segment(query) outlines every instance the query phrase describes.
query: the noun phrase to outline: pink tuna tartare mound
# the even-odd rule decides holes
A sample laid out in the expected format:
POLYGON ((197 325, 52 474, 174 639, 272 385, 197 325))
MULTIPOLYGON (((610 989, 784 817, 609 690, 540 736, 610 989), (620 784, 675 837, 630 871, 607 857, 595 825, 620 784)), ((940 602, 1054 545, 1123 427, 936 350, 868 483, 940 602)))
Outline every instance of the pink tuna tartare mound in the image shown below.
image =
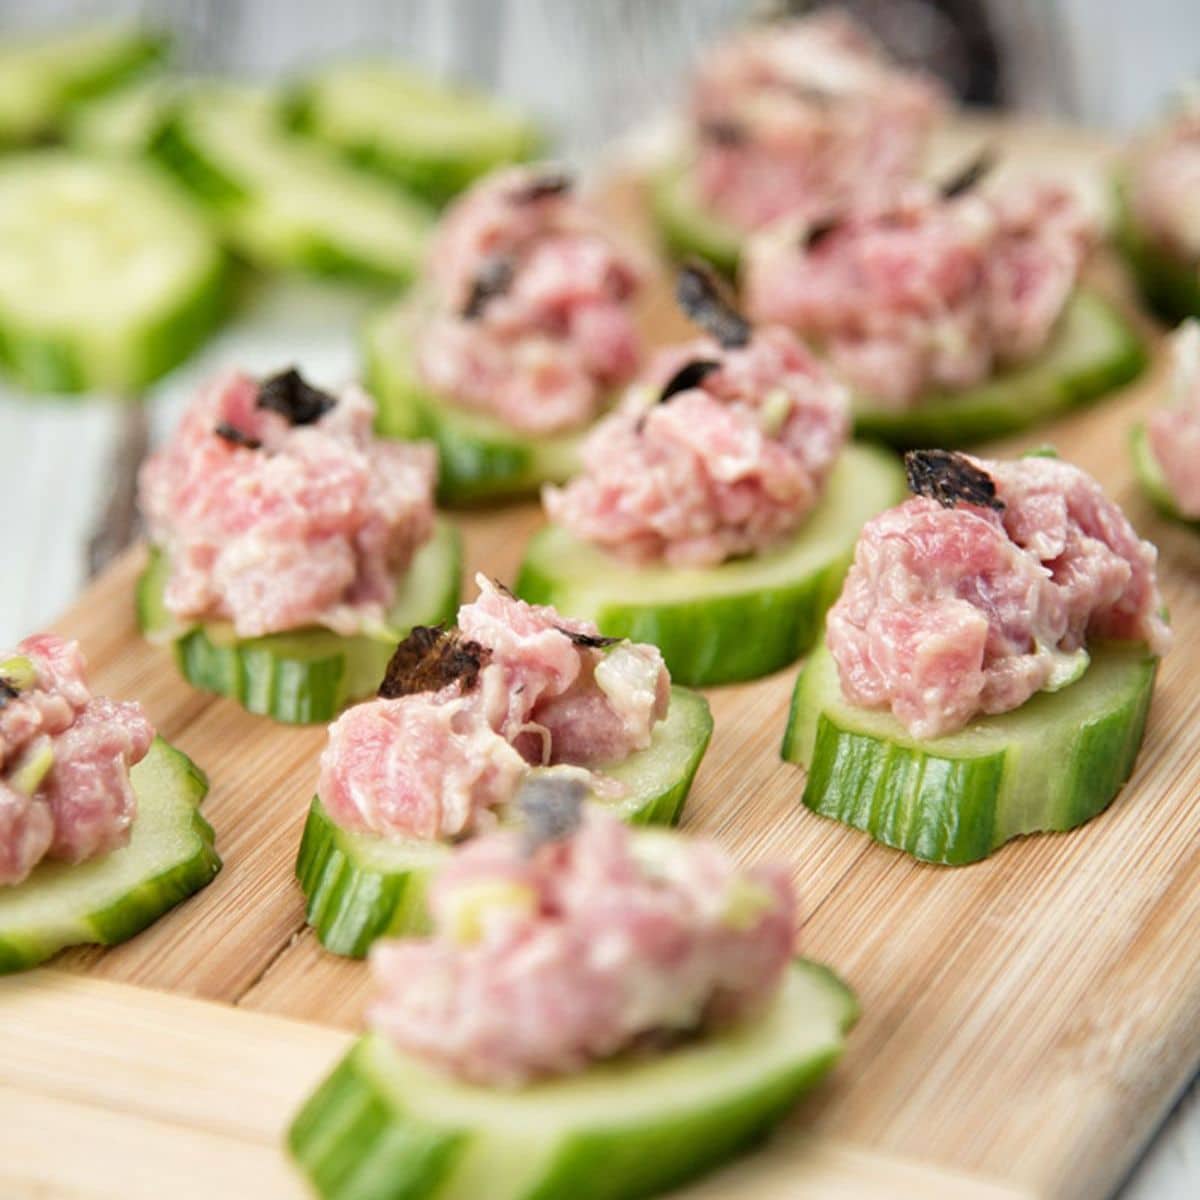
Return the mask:
POLYGON ((518 432, 533 435, 558 433, 588 424, 637 370, 642 351, 632 307, 642 282, 643 266, 575 193, 568 178, 543 166, 501 170, 476 184, 449 208, 431 247, 428 266, 433 308, 417 334, 417 366, 423 384, 438 396, 491 415, 518 432))
POLYGON ((1173 374, 1168 405, 1153 412, 1147 423, 1147 431, 1152 451, 1166 479, 1168 488, 1181 514, 1192 519, 1200 518, 1200 322, 1189 320, 1171 338, 1173 374))
POLYGON ((769 865, 740 869, 714 843, 668 835, 636 835, 610 815, 591 809, 576 812, 577 828, 564 830, 561 819, 540 843, 514 831, 492 833, 457 850, 432 883, 430 898, 434 929, 428 939, 380 942, 371 950, 371 968, 378 990, 367 1021, 396 1046, 472 1083, 512 1088, 543 1077, 573 1073, 625 1051, 666 1045, 758 1014, 775 993, 794 950, 796 902, 787 872, 769 865))
POLYGON ((362 389, 351 385, 335 397, 311 388, 292 370, 261 383, 243 372, 229 371, 202 387, 169 444, 149 459, 140 475, 140 499, 152 542, 166 554, 171 565, 164 604, 182 622, 227 618, 240 638, 321 625, 346 636, 383 625, 398 583, 416 551, 432 534, 436 455, 431 445, 377 440, 372 433, 374 402, 362 389))
POLYGON ((1153 654, 1163 654, 1171 642, 1156 581, 1156 550, 1138 536, 1119 508, 1105 497, 1098 483, 1079 468, 1054 458, 1034 457, 1002 462, 926 450, 908 455, 910 481, 921 494, 871 520, 863 529, 841 597, 828 614, 827 639, 847 700, 867 708, 888 708, 915 737, 932 738, 963 728, 978 715, 1010 711, 1072 671, 1091 638, 1144 642, 1153 654))
POLYGON ((1137 224, 1157 243, 1187 261, 1200 260, 1200 205, 1196 202, 1200 189, 1200 95, 1193 95, 1175 114, 1170 122, 1147 138, 1133 153, 1128 200, 1137 224))
POLYGON ((591 623, 563 618, 554 609, 524 603, 485 577, 478 576, 479 597, 459 610, 457 631, 418 629, 398 648, 378 699, 350 708, 330 727, 329 742, 322 756, 318 794, 333 820, 344 827, 394 838, 451 838, 474 832, 487 823, 496 808, 510 803, 531 766, 561 767, 561 772, 609 795, 616 781, 598 779, 589 768, 619 761, 649 746, 654 726, 667 715, 671 682, 657 647, 602 638, 591 623))
POLYGON ((739 34, 707 54, 696 75, 691 106, 697 141, 695 170, 697 193, 706 207, 740 228, 754 229, 788 212, 819 220, 842 213, 852 205, 884 198, 919 168, 929 132, 945 110, 944 96, 935 81, 890 65, 870 36, 842 14, 822 13, 802 20, 764 25, 739 34))
POLYGON ((892 408, 910 408, 929 393, 966 388, 1033 357, 1046 345, 1076 285, 1098 231, 1073 192, 1047 182, 1025 181, 986 194, 973 187, 939 189, 911 182, 897 199, 882 205, 862 207, 832 225, 789 216, 751 239, 745 254, 744 287, 747 312, 753 319, 782 323, 820 346, 841 376, 858 392, 892 408))
POLYGON ((0 654, 0 885, 20 884, 44 857, 76 864, 126 845, 136 813, 136 799, 129 777, 130 768, 146 755, 155 733, 139 704, 92 696, 85 679, 85 663, 77 644, 47 633, 23 640, 14 651, 0 654))

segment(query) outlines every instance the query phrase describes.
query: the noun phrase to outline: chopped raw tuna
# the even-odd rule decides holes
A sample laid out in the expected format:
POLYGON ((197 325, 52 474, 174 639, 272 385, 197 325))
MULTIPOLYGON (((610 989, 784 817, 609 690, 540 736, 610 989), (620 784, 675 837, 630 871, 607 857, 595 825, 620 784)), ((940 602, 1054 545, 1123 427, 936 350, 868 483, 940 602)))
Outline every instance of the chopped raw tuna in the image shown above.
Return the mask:
POLYGON ((945 455, 991 479, 999 506, 920 495, 870 521, 862 532, 841 597, 828 613, 827 638, 847 700, 868 708, 887 708, 917 737, 930 738, 960 730, 978 715, 1010 711, 1038 692, 1072 677, 1090 637, 1144 641, 1153 653, 1163 654, 1171 642, 1155 577, 1156 550, 1137 535, 1121 511, 1083 470, 1056 459, 1039 457, 999 462, 945 455))
POLYGON ((759 1013, 776 991, 795 946, 795 897, 786 871, 769 865, 740 869, 715 843, 669 835, 636 835, 609 814, 589 809, 576 832, 531 848, 523 834, 497 832, 457 850, 430 888, 434 931, 428 939, 376 943, 370 957, 378 993, 367 1017, 371 1025, 398 1046, 472 1083, 515 1088, 540 1077, 568 1074, 626 1051, 664 1046, 759 1013))
MULTIPOLYGON (((604 640, 592 624, 560 617, 552 608, 529 605, 479 575, 480 597, 459 609, 457 633, 442 636, 457 643, 458 655, 442 655, 462 672, 459 677, 439 676, 434 690, 406 691, 352 707, 331 726, 329 743, 322 757, 318 791, 333 820, 346 827, 392 837, 444 838, 475 832, 494 809, 509 803, 530 766, 562 765, 583 768, 614 763, 649 746, 655 724, 666 715, 670 696, 669 676, 659 651, 654 646, 604 640)), ((588 770, 579 776, 603 788, 588 770)), ((441 647, 436 641, 426 653, 437 654, 441 647)))
POLYGON ((433 392, 466 407, 486 412, 519 432, 538 435, 568 430, 589 423, 638 368, 641 350, 632 308, 643 274, 637 259, 572 191, 567 179, 542 167, 508 168, 477 184, 448 210, 429 257, 432 309, 416 336, 418 369, 423 383, 433 392))
POLYGON ((1135 149, 1131 159, 1129 203, 1139 226, 1157 242, 1188 261, 1200 261, 1200 92, 1190 98, 1164 127, 1156 131, 1135 149))
POLYGON ((1200 322, 1189 320, 1171 338, 1173 378, 1169 403, 1151 414, 1147 428, 1151 448, 1163 472, 1169 489, 1181 513, 1188 518, 1200 518, 1200 322))
POLYGON ((696 76, 691 107, 696 130, 696 188, 702 203, 739 228, 755 229, 787 213, 825 220, 855 205, 884 198, 919 168, 929 132, 946 107, 942 91, 932 79, 892 66, 868 34, 841 14, 824 13, 797 21, 760 26, 737 35, 707 54, 696 76))
POLYGON ((754 319, 781 323, 822 346, 839 372, 857 391, 897 408, 910 407, 931 392, 966 388, 1033 356, 1046 345, 1074 289, 1097 232, 1075 194, 1053 184, 1028 181, 987 194, 973 189, 948 197, 927 184, 910 184, 893 203, 858 210, 830 227, 789 217, 752 238, 746 254, 745 291, 747 311, 754 319))
POLYGON ((236 370, 219 376, 200 391, 170 443, 147 462, 140 477, 140 497, 152 541, 166 553, 171 565, 164 603, 182 623, 221 617, 232 621, 238 637, 251 637, 320 624, 347 636, 384 623, 400 577, 432 531, 436 454, 430 444, 377 440, 372 433, 374 402, 360 387, 347 387, 336 399, 310 388, 292 371, 262 383, 236 370))
POLYGON ((705 566, 766 549, 796 530, 816 504, 850 427, 846 392, 791 333, 781 328, 756 329, 745 346, 727 349, 708 337, 665 351, 650 368, 647 384, 631 389, 620 409, 598 425, 582 447, 583 472, 563 488, 547 487, 542 497, 549 516, 579 536, 618 556, 640 563, 663 561, 673 565, 705 566), (682 378, 689 384, 660 400, 668 382, 682 378), (701 365, 682 375, 691 363, 701 365))
POLYGON ((84 678, 85 664, 77 644, 45 633, 25 640, 14 651, 0 656, 0 885, 19 884, 44 857, 75 863, 109 852, 127 843, 137 808, 128 770, 145 756, 155 733, 139 704, 93 697, 84 678))

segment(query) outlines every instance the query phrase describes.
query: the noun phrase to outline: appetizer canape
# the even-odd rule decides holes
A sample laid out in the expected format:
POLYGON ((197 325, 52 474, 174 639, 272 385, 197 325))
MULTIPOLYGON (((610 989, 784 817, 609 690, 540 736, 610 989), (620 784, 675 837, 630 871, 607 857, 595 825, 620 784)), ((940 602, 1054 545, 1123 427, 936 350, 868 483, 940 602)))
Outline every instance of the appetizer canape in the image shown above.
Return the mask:
POLYGON ((265 91, 210 82, 183 89, 169 102, 167 114, 151 143, 151 153, 208 208, 234 250, 256 266, 333 276, 390 287, 409 282, 417 269, 433 217, 426 205, 403 191, 352 168, 334 152, 285 128, 276 97, 265 91))
POLYGON ((815 221, 832 219, 858 203, 883 197, 921 168, 928 135, 945 108, 941 91, 935 81, 889 64, 869 34, 841 14, 826 12, 799 20, 760 25, 735 36, 706 54, 694 80, 689 115, 691 144, 685 161, 666 170, 652 185, 653 210, 668 248, 682 257, 697 254, 731 275, 735 271, 745 235, 790 212, 815 221))
POLYGON ((428 444, 381 441, 372 434, 374 403, 360 387, 350 385, 335 397, 311 386, 293 369, 261 382, 239 371, 224 372, 201 389, 169 444, 150 458, 140 474, 140 499, 153 549, 138 587, 138 613, 142 630, 151 640, 172 643, 183 675, 197 687, 236 698, 249 710, 289 722, 327 722, 349 701, 374 692, 397 640, 418 624, 433 624, 453 616, 459 591, 460 550, 457 532, 434 514, 432 495, 436 454, 428 444))
POLYGON ((326 66, 293 88, 286 105, 291 124, 336 148, 353 162, 374 170, 439 206, 493 169, 534 157, 542 141, 533 123, 498 99, 437 80, 395 63, 348 61, 326 66))
POLYGON ((809 659, 795 689, 783 756, 808 768, 804 804, 925 860, 954 865, 980 860, 1015 835, 1076 827, 1106 808, 1129 776, 1139 750, 1159 657, 1171 642, 1156 581, 1156 554, 1088 474, 1054 457, 1034 456, 1000 463, 939 450, 911 452, 906 461, 914 497, 864 527, 841 597, 829 611, 825 644, 809 659))
POLYGON ((1163 514, 1177 520, 1200 524, 1200 320, 1188 319, 1170 339, 1172 374, 1167 403, 1152 413, 1146 422, 1135 427, 1132 436, 1133 457, 1138 478, 1152 502, 1163 514))
POLYGON ((139 704, 93 696, 86 681, 84 660, 76 643, 46 633, 25 639, 14 651, 0 654, 0 973, 21 970, 41 963, 66 946, 84 943, 113 944, 128 939, 211 881, 222 865, 214 849, 213 832, 198 810, 208 786, 204 776, 183 754, 158 737, 139 704))
POLYGON ((599 636, 593 625, 525 604, 481 575, 479 598, 459 609, 457 630, 418 628, 396 650, 376 699, 350 708, 332 726, 296 869, 308 902, 308 918, 328 950, 358 956, 379 936, 425 928, 425 878, 453 844, 512 818, 514 796, 529 781, 568 781, 624 820, 640 824, 676 822, 713 728, 705 699, 672 684, 656 648, 599 636))
POLYGON ((903 476, 897 461, 882 449, 845 444, 850 423, 846 391, 791 332, 779 327, 751 327, 730 304, 706 270, 695 265, 680 272, 680 305, 708 336, 664 351, 615 412, 596 427, 583 448, 583 472, 563 488, 546 488, 543 503, 553 524, 533 537, 517 582, 520 596, 595 622, 603 633, 657 644, 675 680, 696 686, 754 678, 793 662, 817 637, 825 609, 837 593, 862 523, 903 496, 903 476))
POLYGON ((988 191, 978 185, 989 161, 983 156, 943 186, 913 181, 897 196, 829 222, 789 216, 751 238, 744 256, 744 303, 752 319, 785 324, 814 344, 853 388, 856 430, 901 445, 955 445, 1024 428, 1126 382, 1140 370, 1144 357, 1137 338, 1109 304, 1079 285, 1080 274, 1098 232, 1074 193, 1048 182, 1025 179, 988 191))
POLYGON ((1176 114, 1132 150, 1118 185, 1119 239, 1147 300, 1165 318, 1174 322, 1190 315, 1200 316, 1200 104, 1200 90, 1183 100, 1176 114))
POLYGON ((579 803, 578 790, 564 779, 551 786, 525 784, 525 828, 488 834, 453 852, 431 885, 432 936, 377 944, 370 955, 376 994, 367 1014, 368 1030, 303 1107, 289 1130, 289 1148, 323 1200, 478 1197, 494 1200, 633 1200, 667 1190, 754 1146, 837 1060, 858 1010, 852 993, 826 968, 794 957, 796 902, 787 870, 773 865, 739 868, 714 844, 669 833, 630 830, 609 814, 579 803))
POLYGON ((643 276, 641 264, 576 193, 569 175, 538 165, 501 171, 479 182, 447 211, 430 249, 423 295, 379 316, 367 330, 367 378, 380 403, 379 428, 389 436, 429 436, 439 445, 441 497, 455 503, 532 493, 544 481, 566 479, 577 467, 581 437, 636 371, 642 353, 632 308, 643 276))
POLYGON ((227 266, 219 244, 186 197, 154 171, 138 163, 96 160, 60 150, 14 155, 0 160, 0 244, 4 247, 0 286, 0 360, 26 388, 65 392, 100 390, 127 396, 181 361, 206 337, 224 311, 227 295, 227 266))

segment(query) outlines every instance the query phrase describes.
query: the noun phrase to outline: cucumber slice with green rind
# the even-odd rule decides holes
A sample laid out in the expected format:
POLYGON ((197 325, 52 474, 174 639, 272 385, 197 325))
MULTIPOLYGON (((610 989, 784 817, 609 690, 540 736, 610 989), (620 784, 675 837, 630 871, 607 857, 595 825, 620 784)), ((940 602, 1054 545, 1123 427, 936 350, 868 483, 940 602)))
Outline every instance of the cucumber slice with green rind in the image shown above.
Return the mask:
POLYGON ((246 89, 211 85, 191 91, 179 99, 151 145, 151 154, 209 207, 233 249, 257 266, 339 277, 388 288, 408 283, 417 271, 433 220, 432 211, 415 199, 344 164, 335 154, 285 129, 272 97, 246 89))
POLYGON ((1113 390, 1135 378, 1147 363, 1145 350, 1139 338, 1113 306, 1093 292, 1081 289, 1071 298, 1048 345, 1036 358, 983 384, 958 392, 923 398, 914 408, 901 410, 873 407, 866 398, 855 402, 855 429, 859 435, 880 439, 898 447, 952 447, 1013 433, 1050 419, 1113 390))
MULTIPOLYGON (((420 933, 426 929, 425 886, 430 871, 442 862, 450 848, 441 843, 414 839, 399 842, 343 829, 331 820, 317 797, 309 812, 295 871, 307 900, 307 918, 326 950, 360 958, 378 937, 420 933)), ((655 727, 651 747, 602 772, 626 785, 626 794, 617 801, 600 802, 632 824, 674 825, 679 819, 693 778, 712 735, 712 718, 707 702, 699 694, 675 687, 666 719, 655 727)))
POLYGON ((169 568, 166 556, 154 549, 139 581, 136 597, 139 627, 150 640, 171 643, 181 672, 194 687, 237 699, 247 710, 288 723, 317 723, 331 720, 349 702, 375 692, 397 642, 415 625, 433 625, 454 620, 459 602, 462 558, 460 535, 450 523, 439 518, 433 537, 418 551, 404 577, 388 617, 388 629, 346 638, 327 630, 314 628, 239 640, 227 622, 207 622, 196 627, 181 626, 164 607, 163 596, 169 568))
POLYGON ((1155 508, 1164 516, 1200 530, 1200 519, 1187 517, 1180 510, 1166 477, 1150 443, 1145 425, 1139 422, 1130 432, 1130 447, 1136 477, 1155 508))
POLYGON ((131 769, 131 778, 137 798, 137 812, 128 845, 101 857, 78 864, 43 862, 23 884, 0 889, 0 974, 34 967, 67 946, 82 944, 112 945, 132 937, 183 900, 208 884, 222 866, 215 849, 213 831, 198 809, 209 787, 204 774, 182 753, 157 737, 143 760, 131 769))
POLYGON ((518 576, 517 593, 530 602, 553 605, 566 615, 593 620, 605 634, 658 645, 674 680, 693 687, 757 678, 794 662, 818 637, 825 611, 838 594, 862 525, 877 513, 900 502, 906 494, 903 469, 888 451, 874 446, 848 445, 831 474, 824 497, 793 539, 778 550, 705 569, 630 566, 552 525, 533 537, 518 576))
POLYGON ((826 967, 796 959, 771 1006, 756 1020, 654 1057, 597 1064, 582 1074, 502 1092, 460 1083, 399 1052, 377 1034, 361 1038, 301 1110, 288 1132, 289 1149, 324 1200, 465 1200, 486 1195, 489 1200, 637 1200, 680 1184, 753 1147, 837 1061, 858 1009, 852 993, 826 967))
POLYGON ((1200 263, 1186 260, 1159 244, 1140 227, 1129 205, 1126 180, 1121 179, 1116 184, 1116 210, 1115 239, 1131 269, 1146 301, 1161 318, 1173 324, 1189 316, 1200 316, 1200 263))
POLYGON ((484 414, 473 412, 430 394, 417 378, 411 352, 414 310, 403 304, 377 315, 367 326, 364 340, 366 385, 377 401, 376 429, 381 435, 398 438, 427 438, 437 445, 439 456, 439 499, 447 504, 466 505, 533 495, 543 482, 563 482, 579 469, 579 449, 590 428, 553 436, 529 437, 484 414))
POLYGON ((731 279, 737 275, 742 244, 747 234, 719 216, 706 210, 695 193, 692 171, 675 163, 658 171, 647 181, 651 212, 666 250, 671 257, 682 260, 694 256, 702 258, 731 279))
POLYGON ((1065 831, 1086 822, 1109 805, 1131 773, 1140 747, 1158 662, 1141 645, 1111 643, 1093 648, 1090 666, 1079 681, 1054 693, 1040 693, 1012 712, 978 719, 961 732, 926 741, 915 740, 888 712, 860 709, 843 699, 835 661, 825 645, 814 652, 796 684, 782 755, 808 770, 803 802, 812 810, 869 833, 875 839, 927 861, 955 865, 979 861, 1014 836, 1045 831, 1065 831))
POLYGON ((169 181, 141 164, 89 158, 64 151, 43 151, 0 160, 0 239, 7 248, 0 266, 0 359, 25 388, 63 392, 97 389, 128 396, 181 361, 212 331, 227 307, 229 278, 223 253, 200 215, 169 181))
POLYGON ((132 158, 146 154, 165 121, 180 87, 177 78, 163 74, 151 74, 136 79, 115 90, 81 104, 72 111, 66 123, 66 138, 75 147, 89 153, 132 158))
POLYGON ((330 65, 294 88, 285 105, 292 126, 330 145, 356 163, 396 182, 440 206, 481 176, 502 165, 529 160, 541 150, 541 137, 531 122, 493 98, 446 84, 386 62, 347 62, 330 65))

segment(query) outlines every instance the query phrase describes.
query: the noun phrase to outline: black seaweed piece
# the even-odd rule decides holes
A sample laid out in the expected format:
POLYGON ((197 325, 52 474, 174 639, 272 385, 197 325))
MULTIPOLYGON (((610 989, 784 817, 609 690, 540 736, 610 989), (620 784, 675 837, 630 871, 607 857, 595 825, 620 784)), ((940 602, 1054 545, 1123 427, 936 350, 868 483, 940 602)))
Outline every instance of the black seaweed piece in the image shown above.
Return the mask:
POLYGON ((940 190, 944 199, 952 199, 973 189, 995 166, 997 157, 993 149, 987 146, 975 158, 956 174, 942 184, 940 190))
POLYGON ((464 319, 475 320, 480 317, 489 301, 507 292, 511 285, 514 275, 514 264, 511 257, 496 255, 485 260, 475 275, 470 293, 461 313, 464 319))
POLYGON ((0 676, 0 709, 6 707, 9 702, 19 696, 20 690, 4 677, 0 676))
POLYGON ((726 119, 711 119, 701 124, 699 131, 702 138, 719 145, 728 146, 740 146, 749 140, 748 134, 744 126, 734 120, 726 119))
POLYGON ((752 337, 752 327, 728 298, 713 271, 705 264, 697 260, 692 260, 682 266, 677 277, 676 298, 681 308, 690 319, 717 340, 723 348, 734 349, 746 346, 752 337))
POLYGON ((933 499, 946 508, 953 508, 959 502, 996 510, 1004 510, 1004 504, 997 496, 993 479, 961 453, 934 449, 909 451, 905 455, 905 468, 909 489, 916 495, 933 499))
POLYGON ((284 417, 294 426, 313 424, 336 406, 336 398, 307 383, 296 368, 292 367, 267 379, 260 384, 257 401, 258 407, 276 412, 284 417))
POLYGON ((514 203, 525 204, 563 194, 571 190, 574 185, 574 178, 566 171, 547 171, 531 180, 514 188, 509 194, 509 199, 514 203))
POLYGON ((563 840, 576 832, 582 821, 584 803, 589 793, 587 785, 579 778, 550 775, 529 775, 518 792, 517 804, 524 818, 523 847, 526 854, 531 854, 547 843, 563 840))
POLYGON ((720 368, 720 363, 715 360, 696 359, 690 361, 677 370, 663 388, 657 403, 665 403, 678 393, 698 387, 709 374, 720 368))
POLYGON ((415 626, 407 637, 399 643, 388 665, 377 695, 389 699, 438 690, 457 682, 461 691, 469 691, 477 685, 480 671, 490 656, 490 652, 479 643, 466 639, 455 629, 447 629, 443 626, 415 626))
POLYGON ((262 444, 260 440, 246 433, 227 422, 219 422, 213 429, 214 434, 232 444, 253 450, 260 449, 262 444))
POLYGON ((604 649, 625 640, 624 638, 580 633, 556 624, 555 628, 570 639, 575 646, 597 649, 604 649))

